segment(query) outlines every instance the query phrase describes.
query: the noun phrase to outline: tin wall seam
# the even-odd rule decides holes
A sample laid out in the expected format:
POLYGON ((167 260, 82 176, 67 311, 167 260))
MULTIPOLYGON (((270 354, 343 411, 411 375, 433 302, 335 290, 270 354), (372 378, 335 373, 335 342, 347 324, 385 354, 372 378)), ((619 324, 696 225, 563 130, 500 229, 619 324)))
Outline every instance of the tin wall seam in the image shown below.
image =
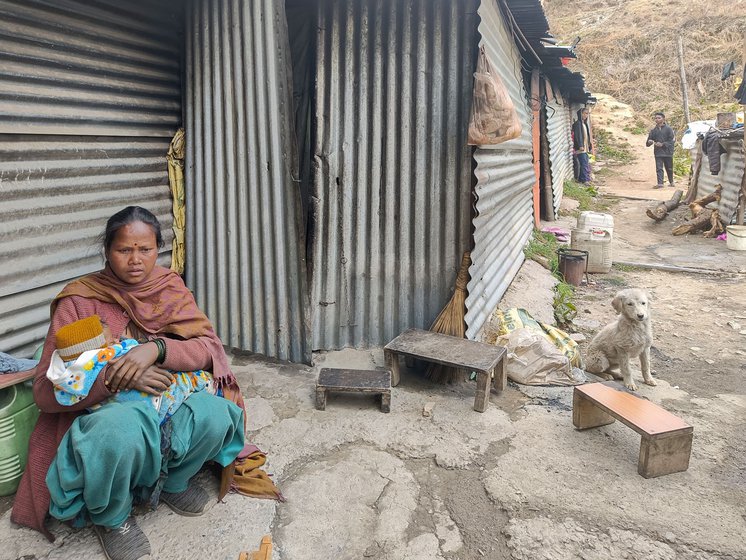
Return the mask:
MULTIPOLYGON (((726 149, 726 153, 722 154, 720 159, 721 167, 719 174, 711 175, 707 154, 703 154, 702 163, 699 173, 697 187, 697 199, 714 192, 718 184, 722 185, 721 199, 718 205, 719 214, 721 219, 728 223, 732 220, 736 212, 741 183, 744 172, 745 163, 743 141, 735 138, 721 140, 721 145, 726 149)), ((697 151, 701 149, 701 143, 698 143, 696 148, 692 150, 692 160, 696 159, 697 151)))
POLYGON ((571 133, 571 119, 569 109, 563 104, 555 100, 550 100, 546 106, 547 122, 549 145, 549 154, 552 186, 554 217, 558 217, 559 209, 563 194, 564 181, 573 177, 571 133))
POLYGON ((0 8, 0 133, 47 134, 91 134, 111 136, 171 136, 181 120, 178 26, 180 20, 164 6, 143 1, 127 3, 125 9, 117 2, 102 2, 92 5, 84 0, 59 2, 32 0, 17 2, 1 0, 0 8))
POLYGON ((479 26, 480 44, 484 46, 492 64, 508 90, 519 116, 523 129, 520 137, 496 146, 477 148, 474 153, 476 164, 476 216, 473 220, 474 230, 474 245, 466 305, 467 338, 476 339, 495 307, 517 273, 524 259, 523 248, 531 235, 533 224, 532 188, 535 181, 532 148, 532 116, 528 106, 521 70, 521 58, 509 30, 494 0, 485 0, 480 3, 478 12, 481 19, 479 26))
MULTIPOLYGON (((70 279, 102 268, 99 239, 107 218, 128 204, 139 204, 153 211, 161 221, 166 247, 170 247, 172 219, 166 160, 169 141, 180 122, 180 83, 178 49, 179 16, 171 6, 159 8, 144 0, 123 5, 115 1, 41 0, 17 1, 1 0, 0 9, 0 262, 5 263, 0 269, 0 351, 28 357, 45 336, 49 324, 49 302, 70 279)), ((170 252, 161 252, 158 263, 169 266, 170 252)))
POLYGON ((286 58, 289 54, 283 0, 258 0, 254 2, 194 0, 187 6, 187 60, 186 109, 187 283, 194 291, 197 302, 212 320, 224 344, 285 360, 310 362, 303 236, 300 232, 300 192, 293 175, 292 99, 286 58))
POLYGON ((476 2, 371 0, 323 3, 319 16, 316 108, 317 138, 314 150, 315 217, 314 272, 312 295, 314 350, 383 345, 408 327, 428 328, 448 300, 463 253, 469 242, 471 163, 466 137, 476 50, 476 2))

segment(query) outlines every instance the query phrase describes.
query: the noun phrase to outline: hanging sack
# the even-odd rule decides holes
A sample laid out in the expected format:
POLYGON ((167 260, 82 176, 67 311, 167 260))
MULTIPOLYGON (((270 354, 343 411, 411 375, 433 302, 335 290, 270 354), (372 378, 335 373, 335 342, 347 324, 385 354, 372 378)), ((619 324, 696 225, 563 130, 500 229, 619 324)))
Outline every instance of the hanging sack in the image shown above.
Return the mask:
POLYGON ((505 86, 493 68, 487 57, 484 47, 480 47, 477 68, 474 74, 474 86, 472 108, 468 132, 468 145, 495 145, 519 137, 522 130, 521 124, 513 103, 505 86))

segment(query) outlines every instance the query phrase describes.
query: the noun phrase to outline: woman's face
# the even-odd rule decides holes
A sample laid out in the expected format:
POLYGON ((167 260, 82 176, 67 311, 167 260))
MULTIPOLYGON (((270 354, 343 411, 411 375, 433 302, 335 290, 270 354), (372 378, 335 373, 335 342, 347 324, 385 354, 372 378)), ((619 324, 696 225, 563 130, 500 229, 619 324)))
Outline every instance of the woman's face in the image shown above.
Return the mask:
POLYGON ((136 221, 121 227, 115 234, 111 245, 106 255, 109 265, 116 276, 125 283, 132 284, 138 284, 146 280, 150 275, 155 267, 158 251, 155 232, 150 226, 140 221, 136 221))

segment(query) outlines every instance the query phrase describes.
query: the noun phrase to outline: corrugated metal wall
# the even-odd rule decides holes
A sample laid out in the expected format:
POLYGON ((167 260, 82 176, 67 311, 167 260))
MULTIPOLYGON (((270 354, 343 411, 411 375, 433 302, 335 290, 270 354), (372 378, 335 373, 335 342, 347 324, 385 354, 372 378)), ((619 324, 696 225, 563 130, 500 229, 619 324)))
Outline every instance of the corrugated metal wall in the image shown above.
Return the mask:
MULTIPOLYGON (((743 142, 739 139, 722 139, 721 144, 728 151, 721 155, 721 169, 718 175, 711 175, 707 154, 703 154, 702 163, 700 168, 697 186, 697 199, 714 192, 716 185, 720 184, 723 188, 718 208, 721 219, 730 222, 734 216, 738 205, 738 197, 741 187, 741 181, 744 174, 745 159, 743 142)), ((696 148, 692 152, 692 159, 694 160, 698 151, 702 149, 699 141, 696 148)))
POLYGON ((293 175, 294 153, 292 90, 290 83, 287 29, 283 0, 227 1, 194 0, 187 6, 187 80, 186 87, 187 283, 194 291, 198 303, 213 321, 224 344, 294 362, 310 361, 306 308, 308 299, 305 282, 304 241, 300 227, 300 192, 293 175))
POLYGON ((554 217, 558 218, 559 208, 563 194, 564 180, 573 178, 573 161, 571 131, 571 118, 569 108, 556 100, 552 99, 545 106, 546 111, 549 146, 549 153, 553 201, 554 217))
MULTIPOLYGON (((139 204, 155 212, 162 221, 165 237, 170 241, 171 214, 165 155, 170 138, 180 122, 179 17, 168 8, 146 1, 122 3, 111 1, 90 2, 70 0, 56 2, 27 0, 0 2, 0 263, 0 351, 29 356, 47 333, 49 302, 68 280, 102 267, 97 238, 108 217, 128 204, 139 204)), ((166 252, 161 259, 167 263, 171 258, 166 252)))
POLYGON ((384 344, 408 327, 428 327, 449 298, 461 257, 469 242, 471 173, 470 148, 465 145, 476 51, 476 2, 372 0, 353 0, 346 2, 322 2, 319 20, 317 99, 316 105, 317 131, 314 162, 315 207, 312 211, 315 225, 312 306, 314 310, 314 349, 328 349, 384 344))
POLYGON ((473 221, 474 229, 474 244, 468 289, 466 322, 468 338, 475 339, 524 261, 522 249, 532 233, 533 224, 532 188, 535 181, 532 153, 531 117, 521 71, 521 58, 494 0, 482 0, 479 7, 479 32, 481 36, 480 45, 484 45, 491 62, 508 89, 523 126, 522 135, 518 138, 493 147, 476 149, 474 155, 477 164, 476 207, 477 214, 473 221))

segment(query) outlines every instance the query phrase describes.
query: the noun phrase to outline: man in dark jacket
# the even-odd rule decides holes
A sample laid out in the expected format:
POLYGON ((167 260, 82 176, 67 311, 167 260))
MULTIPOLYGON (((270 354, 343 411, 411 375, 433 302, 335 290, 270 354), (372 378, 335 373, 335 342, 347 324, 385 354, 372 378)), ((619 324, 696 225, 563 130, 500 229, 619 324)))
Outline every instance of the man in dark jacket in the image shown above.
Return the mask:
POLYGON ((591 182, 591 168, 589 159, 589 155, 592 151, 592 140, 588 123, 589 111, 586 107, 577 111, 578 120, 573 124, 572 132, 574 147, 574 156, 577 163, 577 171, 576 178, 578 182, 585 184, 591 182))
POLYGON ((673 158, 675 137, 673 129, 665 123, 665 116, 661 111, 654 115, 656 125, 650 132, 646 142, 646 146, 654 145, 654 152, 656 167, 657 183, 654 188, 663 188, 664 175, 663 172, 664 166, 669 180, 669 186, 674 187, 673 168, 673 158))

